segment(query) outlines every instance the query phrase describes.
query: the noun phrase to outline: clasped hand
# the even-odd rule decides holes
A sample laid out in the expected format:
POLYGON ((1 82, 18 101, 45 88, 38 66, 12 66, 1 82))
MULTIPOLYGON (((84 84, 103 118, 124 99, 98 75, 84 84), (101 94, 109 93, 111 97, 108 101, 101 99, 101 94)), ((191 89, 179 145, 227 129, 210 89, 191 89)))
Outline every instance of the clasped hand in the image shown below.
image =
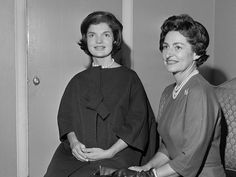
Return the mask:
POLYGON ((78 141, 72 144, 71 145, 72 153, 74 157, 78 160, 82 161, 83 162, 91 161, 95 161, 103 159, 111 158, 112 156, 112 154, 108 151, 110 150, 104 150, 100 148, 86 148, 86 146, 80 142, 79 143, 78 141))
POLYGON ((109 175, 99 175, 102 177, 155 177, 155 175, 152 170, 153 169, 151 169, 147 171, 135 171, 128 169, 121 169, 117 170, 111 174, 109 175))

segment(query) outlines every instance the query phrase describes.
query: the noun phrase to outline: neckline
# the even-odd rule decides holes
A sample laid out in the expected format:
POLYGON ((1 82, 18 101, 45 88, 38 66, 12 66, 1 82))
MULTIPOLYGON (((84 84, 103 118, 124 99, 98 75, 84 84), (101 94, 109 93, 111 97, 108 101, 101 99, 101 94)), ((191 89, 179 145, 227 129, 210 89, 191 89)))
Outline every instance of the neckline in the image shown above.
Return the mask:
POLYGON ((103 68, 100 66, 91 66, 91 68, 97 68, 101 70, 107 70, 105 71, 109 70, 113 70, 125 67, 121 65, 120 66, 107 68, 103 68))
POLYGON ((175 99, 176 99, 178 95, 182 89, 190 79, 191 78, 195 75, 199 73, 199 71, 197 70, 192 71, 184 80, 183 80, 179 86, 177 85, 174 86, 172 93, 172 98, 175 99))
POLYGON ((105 69, 112 68, 112 64, 113 65, 115 61, 112 57, 111 61, 112 62, 106 65, 100 65, 94 62, 92 62, 92 67, 99 67, 99 66, 103 69, 105 69))

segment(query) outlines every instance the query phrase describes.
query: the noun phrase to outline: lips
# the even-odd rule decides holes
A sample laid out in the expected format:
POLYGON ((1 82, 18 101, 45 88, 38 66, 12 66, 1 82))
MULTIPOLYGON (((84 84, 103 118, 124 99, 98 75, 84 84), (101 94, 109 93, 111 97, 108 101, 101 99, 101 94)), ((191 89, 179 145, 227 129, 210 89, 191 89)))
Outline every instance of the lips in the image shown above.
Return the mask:
POLYGON ((173 60, 168 60, 164 61, 166 62, 166 64, 172 65, 170 64, 175 64, 179 61, 173 60))
POLYGON ((96 49, 94 50, 101 51, 105 49, 105 46, 95 46, 94 48, 96 49))

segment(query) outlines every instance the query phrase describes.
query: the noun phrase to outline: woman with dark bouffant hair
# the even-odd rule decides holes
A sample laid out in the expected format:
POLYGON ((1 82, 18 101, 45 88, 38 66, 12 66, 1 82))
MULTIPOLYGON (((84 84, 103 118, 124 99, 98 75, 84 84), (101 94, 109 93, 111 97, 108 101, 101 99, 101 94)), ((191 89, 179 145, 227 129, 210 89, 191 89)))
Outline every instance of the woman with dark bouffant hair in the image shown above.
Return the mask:
POLYGON ((214 89, 201 75, 197 69, 210 57, 205 53, 209 44, 209 36, 207 31, 202 24, 194 20, 188 15, 184 14, 182 15, 172 16, 165 20, 161 27, 160 44, 159 48, 163 56, 163 61, 167 71, 174 76, 175 82, 165 88, 162 94, 159 106, 159 110, 157 119, 158 125, 158 131, 160 135, 160 147, 157 152, 149 162, 142 166, 134 166, 127 169, 121 169, 110 175, 113 177, 174 177, 178 176, 185 177, 225 177, 225 174, 220 155, 221 129, 221 110, 214 89))
POLYGON ((123 25, 117 19, 114 15, 109 13, 110 12, 104 12, 98 11, 88 15, 84 20, 81 25, 81 30, 82 38, 78 44, 79 44, 82 50, 84 50, 85 53, 92 57, 92 55, 89 50, 88 48, 87 41, 87 33, 88 29, 92 23, 93 24, 106 23, 109 27, 110 28, 112 33, 113 33, 113 44, 111 53, 112 57, 121 49, 122 42, 123 44, 122 35, 123 25))
POLYGON ((88 15, 83 21, 81 25, 81 30, 82 38, 79 43, 82 50, 91 57, 92 61, 91 65, 85 70, 75 75, 68 84, 62 97, 58 113, 58 121, 60 140, 61 142, 56 151, 51 161, 44 177, 87 177, 94 176, 103 166, 110 170, 122 168, 127 168, 134 165, 140 165, 150 159, 156 151, 156 127, 155 118, 147 97, 143 86, 136 72, 117 63, 113 57, 120 49, 122 44, 122 25, 112 13, 101 11, 97 11, 88 15))

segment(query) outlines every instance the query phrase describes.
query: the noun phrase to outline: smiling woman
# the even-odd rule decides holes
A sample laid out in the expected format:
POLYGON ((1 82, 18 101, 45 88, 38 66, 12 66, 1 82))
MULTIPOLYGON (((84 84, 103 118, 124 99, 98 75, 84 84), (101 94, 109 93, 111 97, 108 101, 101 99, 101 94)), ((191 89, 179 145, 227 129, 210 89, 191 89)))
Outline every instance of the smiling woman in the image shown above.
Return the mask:
POLYGON ((157 120, 158 122, 158 129, 161 139, 160 147, 154 157, 146 164, 140 167, 131 167, 130 170, 141 171, 148 171, 145 173, 161 177, 177 176, 212 177, 225 177, 225 174, 220 155, 221 129, 221 109, 213 88, 198 72, 198 67, 206 61, 209 56, 205 53, 209 43, 209 36, 207 31, 203 25, 193 19, 188 15, 175 15, 166 19, 161 27, 160 44, 159 48, 162 53, 165 67, 173 75, 176 82, 166 87, 162 94, 157 120))
POLYGON ((109 56, 111 54, 113 45, 114 37, 113 39, 113 34, 110 27, 105 23, 99 23, 101 24, 94 25, 90 25, 89 29, 88 27, 87 37, 87 41, 88 49, 90 53, 93 57, 93 60, 97 60, 96 63, 98 63, 100 62, 99 58, 105 58, 105 56, 109 56))
POLYGON ((117 63, 112 57, 120 50, 122 43, 122 25, 112 13, 101 11, 95 11, 87 16, 83 21, 81 25, 81 30, 82 38, 79 43, 82 50, 91 57, 92 61, 91 65, 85 70, 75 75, 70 81, 66 88, 61 100, 58 115, 58 122, 60 138, 61 142, 56 151, 48 167, 45 177, 89 177, 96 173, 100 166, 112 168, 126 168, 133 165, 140 165, 145 159, 147 160, 155 153, 156 147, 156 125, 154 115, 142 84, 136 72, 117 63))

